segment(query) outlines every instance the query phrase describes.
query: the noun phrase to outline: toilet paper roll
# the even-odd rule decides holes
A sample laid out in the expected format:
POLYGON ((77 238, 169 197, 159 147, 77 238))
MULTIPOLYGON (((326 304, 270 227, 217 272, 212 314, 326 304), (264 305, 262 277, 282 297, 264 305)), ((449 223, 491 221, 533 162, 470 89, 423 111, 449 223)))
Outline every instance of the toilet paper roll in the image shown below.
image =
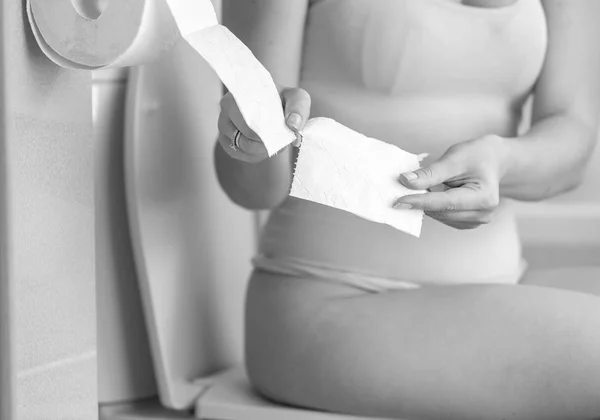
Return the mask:
MULTIPOLYGON (((76 11, 70 0, 28 0, 27 12, 31 27, 40 47, 50 60, 63 67, 88 70, 137 65, 152 61, 177 42, 185 41, 209 63, 233 96, 248 126, 259 135, 271 156, 295 140, 297 136, 286 126, 279 92, 271 76, 246 46, 225 27, 219 24, 211 0, 111 0, 102 14, 95 20, 85 18, 76 11)), ((332 120, 314 119, 307 124, 291 190, 293 196, 350 212, 371 221, 387 224, 412 235, 419 237, 423 212, 415 210, 392 210, 391 205, 396 198, 413 193, 396 182, 396 175, 419 168, 419 158, 396 147, 362 135, 332 120)))
POLYGON ((271 156, 295 140, 296 136, 285 124, 281 100, 275 84, 271 76, 246 46, 225 27, 219 24, 211 0, 111 0, 104 11, 97 19, 87 19, 77 12, 70 0, 28 0, 27 13, 32 30, 39 45, 46 56, 61 67, 89 70, 131 66, 150 62, 181 40, 189 43, 212 67, 234 97, 248 126, 260 136, 271 156))

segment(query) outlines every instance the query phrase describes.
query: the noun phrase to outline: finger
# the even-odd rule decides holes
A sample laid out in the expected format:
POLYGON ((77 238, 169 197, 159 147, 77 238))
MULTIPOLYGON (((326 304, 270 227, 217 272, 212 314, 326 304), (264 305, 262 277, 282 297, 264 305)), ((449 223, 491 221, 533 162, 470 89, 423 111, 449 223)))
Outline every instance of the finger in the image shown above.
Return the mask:
POLYGON ((426 211, 425 214, 430 217, 443 222, 463 223, 480 225, 483 224, 488 224, 492 222, 493 218, 493 211, 463 211, 443 213, 426 211))
POLYGON ((227 117, 231 120, 236 128, 239 129, 246 138, 258 141, 260 141, 259 137, 247 124, 232 95, 227 93, 221 100, 221 114, 225 113, 227 117))
POLYGON ((309 118, 311 103, 311 97, 305 90, 298 88, 287 88, 282 90, 281 95, 283 103, 286 125, 295 132, 301 132, 309 118))
MULTIPOLYGON (((247 138, 240 130, 240 134, 238 136, 237 145, 241 151, 251 155, 255 155, 259 157, 268 157, 268 151, 262 142, 247 138)), ((223 112, 219 117, 218 124, 219 132, 221 133, 230 140, 229 144, 230 148, 234 138, 238 130, 231 120, 223 112)))
POLYGON ((480 224, 471 223, 459 222, 454 222, 436 219, 435 220, 453 228, 460 230, 469 230, 474 229, 480 226, 480 224))
POLYGON ((268 152, 266 148, 262 142, 249 139, 242 134, 240 134, 238 138, 237 144, 240 150, 249 155, 254 156, 258 158, 268 158, 268 152))
POLYGON ((218 119, 218 131, 222 134, 227 138, 231 140, 234 136, 237 129, 229 117, 227 113, 221 112, 218 119))
POLYGON ((482 223, 466 221, 460 221, 450 220, 446 218, 442 217, 438 217, 436 213, 431 213, 425 212, 425 214, 434 220, 438 222, 459 230, 468 230, 473 229, 482 225, 482 223))
POLYGON ((246 158, 241 156, 246 154, 238 149, 234 149, 230 146, 232 141, 222 133, 219 133, 218 139, 217 139, 220 145, 226 153, 231 157, 238 160, 246 160, 246 158))
POLYGON ((399 181, 408 188, 418 190, 425 190, 445 182, 461 174, 461 170, 455 162, 443 156, 442 158, 428 166, 424 167, 413 172, 405 173, 399 176, 399 181))
POLYGON ((220 145, 226 153, 232 158, 236 160, 245 162, 250 163, 258 163, 262 161, 267 158, 267 154, 251 154, 247 153, 240 148, 231 148, 231 140, 221 133, 220 132, 218 139, 220 145))
POLYGON ((427 191, 432 192, 443 192, 448 190, 452 188, 453 187, 450 187, 445 184, 440 184, 438 185, 437 185, 427 189, 427 191))
POLYGON ((481 210, 480 202, 481 198, 479 192, 468 188, 464 188, 460 187, 451 189, 443 192, 431 192, 423 194, 409 195, 399 198, 393 206, 398 209, 405 208, 420 209, 425 211, 439 213, 444 213, 469 210, 481 210))

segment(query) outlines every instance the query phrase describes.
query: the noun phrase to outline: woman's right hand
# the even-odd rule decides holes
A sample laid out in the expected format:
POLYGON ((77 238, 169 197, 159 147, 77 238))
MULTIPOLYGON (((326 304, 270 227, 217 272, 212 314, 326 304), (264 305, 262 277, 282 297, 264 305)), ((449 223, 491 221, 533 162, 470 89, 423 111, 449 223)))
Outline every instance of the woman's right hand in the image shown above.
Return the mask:
MULTIPOLYGON (((231 93, 227 93, 220 101, 221 111, 218 122, 219 136, 218 141, 228 155, 234 159, 250 163, 258 163, 269 157, 263 141, 247 125, 231 93), (234 141, 237 133, 238 139, 234 141)), ((298 88, 280 88, 279 90, 282 101, 286 123, 289 128, 296 133, 298 138, 293 144, 298 147, 301 140, 299 133, 304 127, 310 115, 311 98, 305 90, 298 88)))

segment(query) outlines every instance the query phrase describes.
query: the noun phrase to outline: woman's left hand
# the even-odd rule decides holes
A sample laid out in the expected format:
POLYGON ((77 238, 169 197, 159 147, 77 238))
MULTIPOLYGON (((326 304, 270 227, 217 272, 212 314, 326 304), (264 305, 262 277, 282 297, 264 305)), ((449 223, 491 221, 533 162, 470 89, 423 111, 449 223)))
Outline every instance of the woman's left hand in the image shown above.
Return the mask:
POLYGON ((494 212, 500 202, 499 183, 505 171, 508 152, 505 138, 493 135, 456 144, 449 148, 440 159, 428 166, 411 173, 402 174, 398 180, 408 188, 416 190, 429 190, 424 194, 407 195, 398 199, 394 205, 395 208, 405 208, 421 209, 429 216, 445 224, 458 229, 471 229, 492 221, 494 212))

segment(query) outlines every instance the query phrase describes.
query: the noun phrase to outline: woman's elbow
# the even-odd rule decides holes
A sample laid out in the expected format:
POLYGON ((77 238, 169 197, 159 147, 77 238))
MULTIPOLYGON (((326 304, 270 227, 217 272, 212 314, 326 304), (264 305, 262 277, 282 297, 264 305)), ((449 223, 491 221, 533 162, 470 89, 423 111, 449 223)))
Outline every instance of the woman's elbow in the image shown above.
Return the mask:
POLYGON ((578 162, 572 169, 568 177, 566 177, 565 188, 564 192, 570 192, 580 187, 586 179, 587 173, 587 169, 589 165, 597 143, 597 131, 595 129, 590 135, 586 136, 586 141, 582 148, 583 152, 578 162))
POLYGON ((254 211, 272 210, 280 206, 288 195, 271 193, 263 194, 248 194, 239 190, 234 190, 227 194, 231 201, 241 207, 247 210, 254 211))
POLYGON ((551 183, 539 197, 535 201, 541 201, 565 194, 573 191, 579 188, 584 181, 586 173, 585 165, 582 165, 572 170, 567 174, 562 176, 560 181, 551 183))
POLYGON ((555 183, 560 187, 556 195, 566 193, 575 190, 581 186, 586 179, 587 169, 596 146, 597 140, 597 130, 587 127, 586 134, 581 136, 581 141, 576 145, 579 150, 578 157, 568 172, 569 173, 563 175, 562 182, 555 183))
POLYGON ((569 171, 569 174, 564 174, 552 180, 547 180, 541 183, 535 183, 526 186, 522 185, 510 188, 504 188, 503 195, 510 198, 526 202, 538 202, 553 198, 577 189, 582 184, 585 177, 585 170, 581 167, 580 169, 569 171))

